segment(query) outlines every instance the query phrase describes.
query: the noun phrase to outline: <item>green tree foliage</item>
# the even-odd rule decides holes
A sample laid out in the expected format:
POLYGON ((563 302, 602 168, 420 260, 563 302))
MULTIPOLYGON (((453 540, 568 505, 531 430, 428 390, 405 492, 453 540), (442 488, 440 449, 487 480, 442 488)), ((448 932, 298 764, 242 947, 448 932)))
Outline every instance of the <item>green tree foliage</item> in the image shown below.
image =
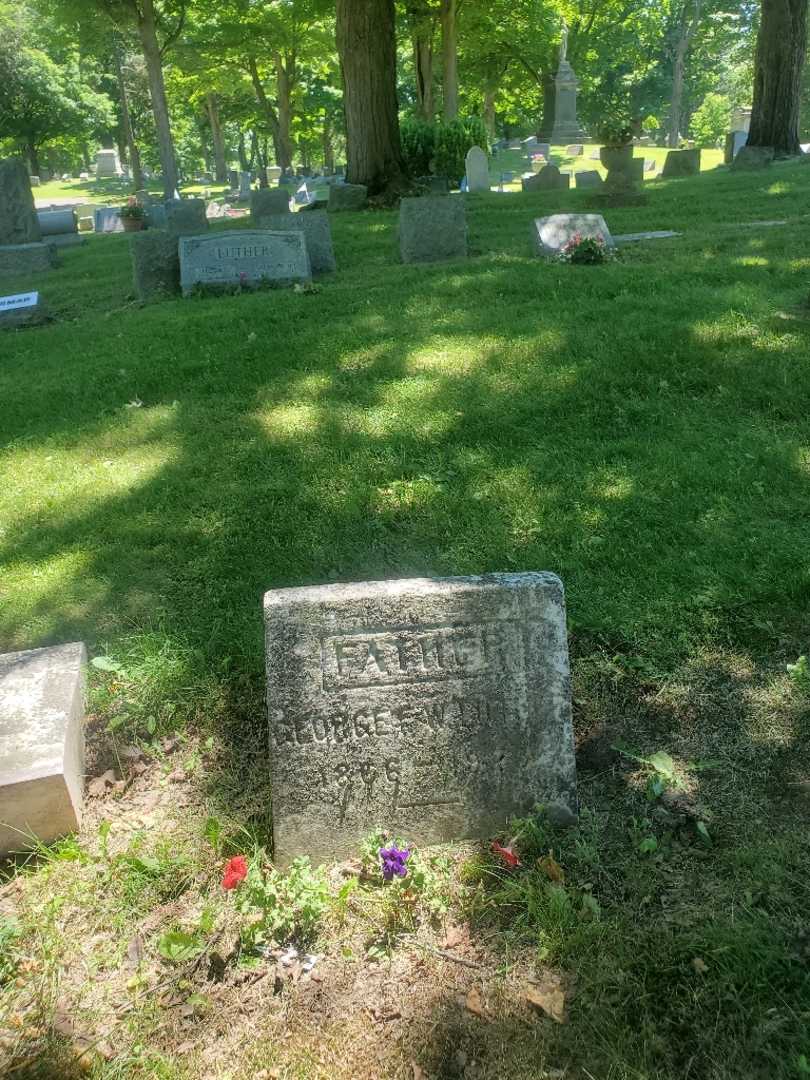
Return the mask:
POLYGON ((693 115, 690 127, 690 133, 699 146, 710 147, 715 146, 723 140, 725 133, 729 130, 731 106, 727 97, 717 93, 708 93, 704 99, 701 105, 693 115))

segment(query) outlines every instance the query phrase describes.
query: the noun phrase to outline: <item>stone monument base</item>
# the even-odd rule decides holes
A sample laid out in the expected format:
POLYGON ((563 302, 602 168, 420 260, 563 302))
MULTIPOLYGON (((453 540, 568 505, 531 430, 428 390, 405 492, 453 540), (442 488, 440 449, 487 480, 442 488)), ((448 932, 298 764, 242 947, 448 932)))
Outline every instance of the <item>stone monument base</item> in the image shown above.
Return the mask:
POLYGON ((49 242, 40 242, 24 244, 0 246, 0 277, 29 274, 48 270, 57 265, 57 257, 53 245, 49 242))

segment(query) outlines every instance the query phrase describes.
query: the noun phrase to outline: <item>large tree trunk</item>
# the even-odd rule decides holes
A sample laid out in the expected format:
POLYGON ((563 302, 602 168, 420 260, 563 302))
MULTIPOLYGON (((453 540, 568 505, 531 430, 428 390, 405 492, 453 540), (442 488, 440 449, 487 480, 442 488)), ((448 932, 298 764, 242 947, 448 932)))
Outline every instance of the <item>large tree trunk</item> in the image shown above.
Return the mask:
POLYGON ((153 115, 155 120, 159 153, 164 181, 164 196, 168 199, 173 198, 178 186, 178 176, 162 67, 162 58, 157 38, 155 14, 153 0, 142 0, 138 12, 138 29, 149 81, 153 115))
POLYGON ((441 14, 442 32, 443 90, 443 117, 446 122, 456 119, 458 115, 458 81, 457 58, 457 27, 456 22, 457 0, 442 0, 441 14))
POLYGON ((807 45, 808 0, 762 0, 761 19, 756 50, 752 115, 747 145, 773 147, 777 155, 792 155, 800 153, 799 134, 800 96, 807 45))
POLYGON ((228 174, 224 141, 220 119, 217 98, 213 92, 206 95, 206 106, 210 127, 214 160, 214 166, 215 180, 220 183, 227 182, 228 174))
POLYGON ((26 152, 29 162, 31 176, 39 176, 40 172, 40 164, 38 150, 37 146, 33 143, 29 142, 26 148, 26 152))
POLYGON ((699 24, 702 8, 702 0, 696 0, 691 20, 688 15, 689 0, 685 0, 680 23, 678 40, 676 45, 673 68, 673 79, 668 137, 668 144, 672 149, 680 146, 681 126, 684 116, 683 111, 683 95, 685 76, 686 59, 693 36, 699 24))
POLYGON ((408 11, 413 49, 417 111, 420 117, 429 122, 433 119, 434 108, 433 87, 433 46, 434 26, 431 11, 422 0, 409 4, 408 11))
POLYGON ((495 141, 496 129, 496 116, 495 105, 497 90, 495 89, 486 88, 484 92, 483 115, 483 120, 491 144, 495 141))
POLYGON ((114 62, 119 90, 121 117, 121 125, 123 130, 124 140, 128 150, 129 163, 131 167, 134 190, 138 191, 144 189, 144 183, 139 151, 134 136, 129 108, 128 96, 119 53, 114 49, 114 62))
POLYGON ((351 183, 366 184, 371 195, 400 187, 405 177, 399 132, 396 87, 396 53, 394 0, 337 0, 336 38, 343 76, 347 147, 347 180, 351 183))
POLYGON ((284 169, 292 165, 294 153, 291 135, 292 113, 292 89, 294 81, 294 60, 289 58, 286 67, 281 57, 277 55, 276 61, 278 116, 279 133, 278 144, 280 159, 276 163, 284 169))
POLYGON ((247 69, 251 79, 257 101, 265 116, 270 130, 273 143, 275 160, 277 165, 285 169, 289 163, 283 164, 281 160, 281 147, 279 119, 274 106, 268 98, 259 74, 256 62, 252 56, 247 59, 247 69))

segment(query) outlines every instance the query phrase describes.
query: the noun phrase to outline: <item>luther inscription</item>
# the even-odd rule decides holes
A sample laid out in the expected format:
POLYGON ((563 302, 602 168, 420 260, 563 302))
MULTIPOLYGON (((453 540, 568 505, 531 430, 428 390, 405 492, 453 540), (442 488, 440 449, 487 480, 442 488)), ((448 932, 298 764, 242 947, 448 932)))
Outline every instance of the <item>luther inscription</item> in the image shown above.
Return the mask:
POLYGON ((278 284, 311 279, 311 269, 304 236, 298 232, 277 232, 266 230, 232 230, 204 235, 180 237, 179 244, 181 283, 184 295, 190 293, 196 286, 251 285, 267 282, 278 284))
POLYGON ((490 835, 503 827, 510 816, 530 812, 537 803, 555 803, 575 812, 575 784, 563 594, 560 581, 551 574, 530 573, 436 580, 419 579, 272 591, 265 598, 275 852, 281 864, 303 853, 317 859, 334 859, 354 852, 360 839, 376 826, 384 826, 423 844, 490 835))

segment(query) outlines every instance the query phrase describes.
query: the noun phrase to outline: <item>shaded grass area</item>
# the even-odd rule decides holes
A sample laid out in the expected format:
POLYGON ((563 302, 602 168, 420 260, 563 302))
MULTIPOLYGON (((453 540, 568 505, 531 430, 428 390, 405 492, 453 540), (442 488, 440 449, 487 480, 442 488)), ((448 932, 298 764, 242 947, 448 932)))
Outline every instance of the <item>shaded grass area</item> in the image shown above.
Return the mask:
MULTIPOLYGON (((293 993, 279 1014, 264 999, 237 1024, 246 990, 231 985, 222 1010, 195 1033, 172 1034, 155 1002, 143 1003, 126 1023, 125 1055, 97 1067, 98 1076, 217 1076, 216 1038, 238 1079, 277 1064, 283 1076, 413 1076, 413 1060, 431 1077, 765 1078, 805 1076, 810 989, 805 945, 808 907, 808 705, 784 668, 808 647, 810 425, 810 326, 801 308, 808 290, 807 210, 810 170, 797 164, 746 177, 719 171, 689 181, 651 182, 647 206, 606 212, 613 232, 675 228, 682 238, 631 249, 603 269, 540 263, 528 255, 531 217, 587 204, 586 193, 469 197, 470 260, 413 269, 395 262, 395 214, 337 214, 332 221, 339 271, 312 294, 269 292, 141 306, 132 300, 126 237, 99 237, 63 255, 63 266, 36 281, 57 316, 53 325, 0 338, 0 649, 78 638, 113 657, 121 672, 94 678, 93 712, 128 736, 175 729, 213 731, 218 747, 203 762, 195 830, 172 832, 190 909, 216 894, 215 872, 199 849, 202 821, 211 809, 266 840, 261 594, 274 586, 404 575, 550 569, 564 578, 570 615, 583 820, 579 829, 560 836, 530 825, 519 835, 525 870, 510 878, 479 857, 458 870, 456 903, 478 942, 479 975, 430 965, 399 1026, 380 1028, 351 994, 352 960, 319 1007, 293 993), (512 992, 511 973, 528 965, 566 973, 569 1023, 532 1018, 512 992), (646 768, 610 749, 617 743, 644 757, 665 748, 683 767, 687 809, 645 796, 646 768), (449 987, 466 993, 473 979, 483 992, 484 1018, 459 1010, 449 987), (554 883, 535 863, 550 847, 566 878, 554 883), (791 219, 787 227, 746 229, 746 221, 791 219)), ((111 972, 147 909, 172 897, 173 866, 164 893, 127 878, 127 893, 91 889, 93 861, 70 892, 71 867, 30 873, 31 951, 69 969, 89 925, 115 928, 100 948, 111 972), (46 934, 47 903, 64 892, 72 898, 46 934)), ((156 835, 142 849, 166 861, 165 837, 156 835)), ((388 975, 399 986, 396 954, 388 975)))

